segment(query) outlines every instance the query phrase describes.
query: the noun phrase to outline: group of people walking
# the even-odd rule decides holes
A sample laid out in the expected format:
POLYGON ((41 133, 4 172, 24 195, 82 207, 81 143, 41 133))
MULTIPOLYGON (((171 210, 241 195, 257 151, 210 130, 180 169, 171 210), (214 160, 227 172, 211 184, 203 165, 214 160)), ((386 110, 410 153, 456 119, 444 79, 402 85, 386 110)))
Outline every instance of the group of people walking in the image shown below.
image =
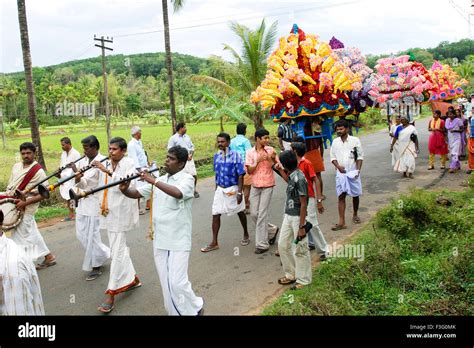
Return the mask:
MULTIPOLYGON (((109 281, 99 311, 109 313, 115 308, 117 295, 142 286, 133 263, 127 240, 129 233, 138 228, 140 214, 150 209, 149 237, 153 240, 154 261, 161 284, 165 309, 169 315, 201 315, 205 301, 194 293, 188 277, 188 267, 192 241, 192 201, 200 196, 196 189, 197 175, 193 158, 194 148, 184 123, 179 123, 173 136, 169 139, 167 156, 163 168, 166 174, 156 177, 149 173, 154 164, 149 161, 141 140, 141 129, 133 126, 130 143, 119 137, 109 140, 106 157, 100 153, 100 143, 93 134, 81 140, 83 158, 72 146, 71 140, 66 137, 61 139, 62 154, 60 167, 68 167, 59 177, 73 176, 73 180, 66 190, 76 192, 80 200, 70 200, 63 187, 61 192, 71 210, 67 220, 75 220, 76 236, 84 250, 82 269, 87 272, 86 281, 93 281, 101 275, 105 264, 110 261, 109 281), (102 242, 100 230, 106 230, 109 246, 102 242), (139 173, 136 180, 123 180, 139 173), (92 195, 82 193, 102 188, 92 195), (106 184, 121 183, 102 189, 106 184)), ((277 282, 299 290, 312 282, 310 250, 315 249, 321 261, 326 258, 329 250, 316 215, 324 213, 324 199, 321 172, 325 170, 323 159, 324 149, 317 122, 307 122, 304 130, 306 139, 295 135, 288 120, 279 125, 280 154, 270 144, 270 133, 264 127, 255 131, 252 144, 246 136, 246 124, 238 124, 235 138, 223 132, 216 136, 218 151, 214 154, 215 188, 212 206, 212 242, 200 249, 204 254, 219 249, 218 235, 221 227, 221 215, 237 215, 242 227, 241 246, 248 246, 254 238, 255 254, 265 253, 278 240, 276 255, 280 256, 283 275, 277 282), (270 224, 269 213, 276 181, 276 174, 287 184, 282 226, 270 224), (255 232, 249 231, 247 218, 249 214, 255 225, 255 232)), ((45 314, 36 270, 56 265, 56 257, 47 247, 37 227, 34 217, 42 197, 35 186, 47 176, 35 159, 36 148, 31 142, 20 145, 21 162, 14 165, 6 191, 0 194, 0 199, 12 200, 18 210, 23 211, 22 219, 11 231, 11 239, 0 231, 0 284, 4 299, 0 302, 1 314, 45 314), (33 261, 44 258, 35 269, 33 261), (29 193, 19 199, 16 192, 29 193)), ((347 196, 353 197, 352 221, 355 225, 361 222, 358 212, 362 192, 361 173, 364 156, 360 140, 350 134, 350 125, 343 118, 334 125, 337 135, 331 145, 330 160, 334 167, 339 220, 331 229, 337 231, 347 228, 345 213, 347 196)), ((464 150, 469 156, 469 168, 474 170, 474 128, 471 120, 464 120, 459 111, 450 108, 445 121, 437 109, 429 123, 429 170, 434 169, 436 155, 441 156, 441 169, 445 168, 449 153, 451 173, 459 169, 464 150)), ((405 117, 398 117, 390 132, 393 169, 412 179, 419 150, 418 131, 405 117)))
MULTIPOLYGON (((429 163, 428 170, 435 170, 436 156, 440 156, 440 169, 445 170, 447 163, 449 154, 449 173, 454 173, 461 170, 461 161, 468 158, 468 174, 474 169, 474 145, 473 120, 463 115, 462 108, 449 107, 444 118, 440 110, 434 110, 433 115, 428 125, 428 130, 430 133, 428 144, 429 158, 429 163)), ((412 178, 416 167, 416 159, 420 151, 418 139, 418 132, 413 124, 410 124, 408 118, 404 117, 396 117, 395 122, 391 127, 390 131, 390 135, 392 139, 390 150, 392 154, 392 165, 395 171, 403 174, 404 177, 412 178)))

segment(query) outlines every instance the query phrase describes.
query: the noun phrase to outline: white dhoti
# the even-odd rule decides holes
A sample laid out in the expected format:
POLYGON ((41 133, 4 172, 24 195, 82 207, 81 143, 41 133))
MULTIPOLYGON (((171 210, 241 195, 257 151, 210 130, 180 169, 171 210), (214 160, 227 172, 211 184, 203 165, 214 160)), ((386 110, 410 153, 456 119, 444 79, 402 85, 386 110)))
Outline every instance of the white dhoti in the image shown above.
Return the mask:
POLYGON ((187 315, 196 316, 203 306, 203 299, 196 296, 189 281, 187 273, 190 251, 173 251, 154 248, 154 255, 156 268, 160 279, 164 300, 164 305, 168 315, 187 315))
POLYGON ((313 226, 308 236, 308 244, 316 247, 318 254, 327 254, 328 250, 328 246, 323 234, 320 228, 317 216, 315 200, 314 196, 308 198, 308 203, 306 221, 310 222, 313 226))
POLYGON ((85 250, 85 254, 82 267, 83 271, 91 271, 92 268, 101 267, 110 257, 111 252, 109 247, 102 243, 100 232, 100 220, 98 216, 94 216, 76 215, 76 236, 83 246, 85 250))
POLYGON ((238 185, 235 185, 227 188, 217 187, 215 192, 214 197, 212 208, 212 215, 219 215, 226 214, 227 216, 231 216, 245 210, 245 203, 243 198, 239 205, 237 202, 238 185))
POLYGON ((362 185, 360 175, 356 178, 358 174, 358 170, 353 170, 344 174, 338 171, 337 170, 336 177, 336 188, 337 198, 343 193, 347 193, 346 194, 352 197, 357 197, 362 195, 362 185))
POLYGON ((192 159, 187 161, 185 166, 183 170, 184 172, 189 174, 196 177, 197 173, 195 165, 194 159, 192 159))
POLYGON ((51 253, 50 252, 45 243, 43 238, 38 229, 35 219, 33 215, 25 214, 21 223, 14 229, 12 231, 11 239, 21 248, 25 250, 28 256, 33 262, 40 258, 41 258, 51 253))
POLYGON ((31 316, 40 315, 44 315, 44 310, 39 279, 34 265, 30 259, 17 244, 3 235, 0 238, 0 315, 27 315, 31 316))
POLYGON ((106 294, 115 295, 126 290, 135 284, 136 280, 136 272, 134 268, 126 242, 126 232, 114 232, 108 231, 108 235, 111 252, 111 263, 109 281, 107 288, 106 294))

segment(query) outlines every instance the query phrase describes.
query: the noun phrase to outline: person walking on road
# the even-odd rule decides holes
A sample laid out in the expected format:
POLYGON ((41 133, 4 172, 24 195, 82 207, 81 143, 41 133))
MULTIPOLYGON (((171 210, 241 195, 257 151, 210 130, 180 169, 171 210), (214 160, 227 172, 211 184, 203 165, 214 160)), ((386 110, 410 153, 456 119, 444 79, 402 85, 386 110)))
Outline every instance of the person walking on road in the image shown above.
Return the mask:
POLYGON ((184 169, 185 172, 193 176, 194 180, 194 198, 199 198, 199 194, 196 189, 197 181, 197 173, 194 160, 193 158, 195 149, 190 137, 186 134, 187 132, 186 124, 183 122, 177 123, 175 135, 171 136, 168 142, 168 150, 173 147, 178 146, 184 147, 188 152, 188 160, 184 169))
MULTIPOLYGON (((236 128, 237 135, 231 141, 230 146, 230 150, 238 152, 242 159, 243 163, 245 163, 246 157, 246 152, 253 147, 252 146, 249 140, 246 136, 246 131, 247 125, 243 123, 239 123, 236 128)), ((244 176, 243 189, 245 204, 245 214, 250 214, 250 197, 251 183, 251 179, 250 175, 246 173, 244 176)))
POLYGON ((255 131, 255 136, 256 146, 247 151, 245 164, 247 172, 251 175, 252 183, 250 202, 251 215, 256 225, 256 248, 255 253, 260 254, 268 251, 270 243, 274 241, 278 232, 278 227, 274 227, 270 228, 268 222, 268 212, 275 183, 275 179, 272 167, 278 161, 274 148, 269 145, 269 132, 263 128, 255 131))
POLYGON ((245 212, 245 205, 243 199, 243 177, 245 173, 244 164, 240 155, 236 152, 229 149, 230 137, 228 133, 221 133, 217 136, 217 140, 219 151, 214 155, 213 166, 214 166, 216 187, 212 208, 212 233, 213 235, 211 243, 205 247, 201 248, 201 252, 207 252, 219 249, 218 240, 218 234, 221 224, 221 215, 224 214, 231 216, 237 214, 243 229, 244 234, 240 244, 244 246, 248 245, 250 242, 247 226, 247 218, 245 212))
POLYGON ((353 197, 353 213, 352 222, 358 225, 361 221, 358 215, 359 203, 359 198, 362 194, 362 185, 360 176, 363 160, 363 150, 359 138, 348 135, 349 130, 348 123, 344 120, 339 120, 336 124, 336 130, 338 137, 333 141, 330 152, 331 163, 336 167, 336 191, 338 199, 339 222, 332 228, 333 232, 347 228, 345 221, 346 195, 353 197))

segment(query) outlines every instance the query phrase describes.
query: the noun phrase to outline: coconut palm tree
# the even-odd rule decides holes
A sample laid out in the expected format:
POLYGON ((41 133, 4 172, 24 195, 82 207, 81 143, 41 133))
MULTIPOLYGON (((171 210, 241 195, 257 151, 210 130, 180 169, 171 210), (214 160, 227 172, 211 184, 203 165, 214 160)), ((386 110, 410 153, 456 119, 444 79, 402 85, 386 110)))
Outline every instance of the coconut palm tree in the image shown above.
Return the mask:
POLYGON ((220 131, 224 132, 224 121, 228 119, 240 122, 246 120, 245 111, 248 110, 249 103, 239 101, 239 96, 231 97, 233 98, 227 97, 220 98, 207 87, 204 87, 200 90, 203 96, 206 101, 211 104, 210 107, 196 113, 196 114, 193 118, 194 121, 199 122, 205 120, 220 120, 220 131))
MULTIPOLYGON (((235 60, 234 68, 235 72, 238 77, 237 81, 239 89, 249 96, 260 84, 265 76, 267 68, 267 57, 271 54, 273 46, 276 40, 278 21, 273 22, 268 29, 264 18, 260 25, 254 30, 247 27, 236 22, 230 22, 230 29, 240 38, 242 46, 240 55, 234 48, 224 43, 224 49, 230 52, 235 60)), ((256 105, 256 109, 254 115, 254 124, 257 129, 263 127, 263 113, 259 105, 256 105)))
MULTIPOLYGON (((166 65, 168 78, 169 90, 170 107, 172 126, 172 133, 174 133, 176 125, 176 112, 174 95, 173 74, 172 60, 170 44, 169 24, 168 11, 168 0, 162 0, 162 6, 164 29, 165 48, 166 58, 166 65)), ((184 6, 185 0, 171 0, 175 13, 181 9, 184 6)))
POLYGON ((28 30, 26 13, 25 0, 17 0, 18 14, 20 33, 25 76, 26 87, 28 98, 29 119, 31 132, 32 142, 37 146, 38 161, 46 171, 46 167, 43 155, 40 136, 39 125, 36 113, 36 102, 34 92, 32 73, 32 66, 30 50, 28 30))

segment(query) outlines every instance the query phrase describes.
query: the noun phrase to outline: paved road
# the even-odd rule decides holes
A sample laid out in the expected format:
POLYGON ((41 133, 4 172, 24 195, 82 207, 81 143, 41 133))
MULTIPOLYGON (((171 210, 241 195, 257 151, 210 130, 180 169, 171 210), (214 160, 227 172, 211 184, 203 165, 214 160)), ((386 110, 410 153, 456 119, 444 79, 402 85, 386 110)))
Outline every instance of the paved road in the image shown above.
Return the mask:
MULTIPOLYGON (((239 245, 242 235, 237 216, 223 218, 220 234, 220 249, 203 255, 199 249, 210 241, 211 232, 211 207, 214 184, 213 178, 199 181, 198 187, 201 197, 193 202, 193 248, 190 259, 189 276, 197 295, 204 297, 206 314, 224 315, 257 313, 260 306, 283 290, 276 280, 283 275, 279 259, 274 254, 276 246, 271 247, 271 251, 261 255, 254 254, 254 224, 248 219, 253 244, 245 247, 239 245)), ((39 272, 46 313, 50 315, 68 314, 75 315, 102 315, 95 310, 103 298, 108 278, 109 264, 102 276, 91 282, 85 281, 86 274, 81 270, 83 250, 76 238, 73 223, 60 223, 41 230, 50 249, 56 254, 58 262, 56 266, 39 272)), ((365 155, 362 177, 364 195, 361 201, 360 215, 363 222, 367 220, 394 195, 411 187, 429 187, 442 175, 441 170, 427 171, 427 120, 417 121, 421 150, 414 179, 402 179, 399 174, 393 172, 390 163, 389 138, 386 130, 361 137, 365 155)), ((166 315, 163 305, 161 290, 153 259, 151 242, 146 240, 149 215, 141 216, 141 227, 127 236, 132 259, 143 286, 116 299, 116 307, 112 315, 166 315)), ((319 217, 322 230, 330 244, 336 241, 341 241, 361 226, 352 226, 349 218, 348 230, 334 232, 329 229, 337 220, 337 201, 335 195, 335 172, 326 152, 326 171, 323 175, 327 199, 325 203, 326 212, 319 217)), ((281 225, 285 191, 284 182, 278 177, 270 212, 271 222, 281 225)), ((103 238, 108 241, 104 233, 103 238)))

